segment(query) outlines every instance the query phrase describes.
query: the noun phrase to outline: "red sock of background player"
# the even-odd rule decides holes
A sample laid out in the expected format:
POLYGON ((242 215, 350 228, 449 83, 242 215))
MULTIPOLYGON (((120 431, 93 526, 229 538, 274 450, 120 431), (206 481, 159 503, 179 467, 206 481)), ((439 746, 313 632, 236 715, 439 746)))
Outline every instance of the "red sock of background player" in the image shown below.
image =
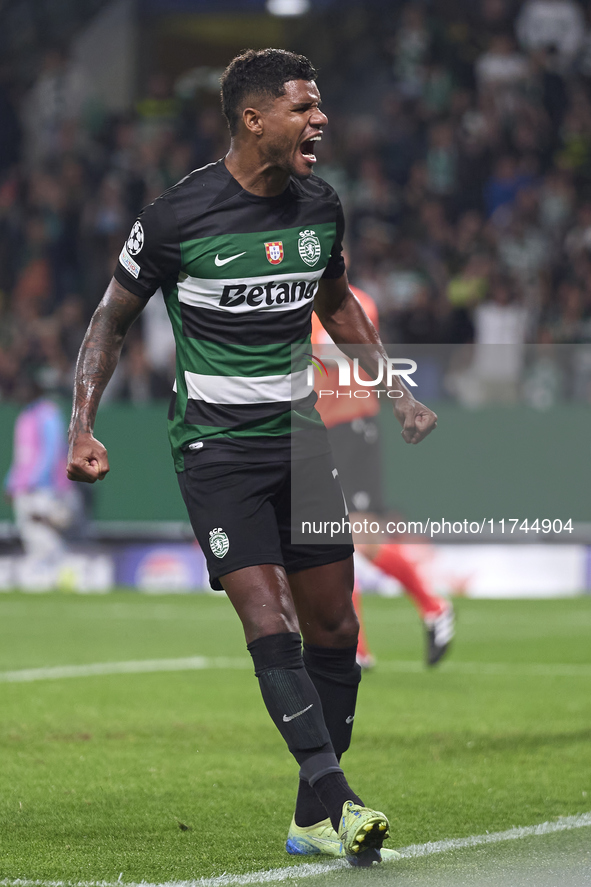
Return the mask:
POLYGON ((372 655, 369 649, 365 632, 362 615, 362 610, 361 595, 357 583, 355 583, 352 599, 354 608, 359 622, 359 630, 357 652, 358 656, 366 658, 372 655))
POLYGON ((422 618, 440 612, 444 606, 444 602, 438 597, 428 592, 414 565, 405 555, 401 546, 392 543, 380 546, 378 553, 373 562, 380 570, 398 580, 403 586, 405 590, 412 598, 420 612, 422 618))

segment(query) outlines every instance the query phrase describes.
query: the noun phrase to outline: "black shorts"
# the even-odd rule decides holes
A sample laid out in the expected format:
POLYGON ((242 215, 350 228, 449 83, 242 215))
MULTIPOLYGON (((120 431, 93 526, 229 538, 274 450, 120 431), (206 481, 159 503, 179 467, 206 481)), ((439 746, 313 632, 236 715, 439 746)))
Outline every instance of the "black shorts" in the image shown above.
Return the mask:
POLYGON ((346 559, 354 552, 343 495, 331 455, 326 454, 310 460, 271 461, 266 463, 242 462, 208 462, 188 469, 178 475, 180 487, 195 535, 206 557, 212 589, 221 590, 220 577, 245 567, 263 564, 277 564, 283 566, 288 574, 346 559), (344 530, 331 536, 326 534, 328 522, 340 523, 344 530), (317 534, 319 522, 324 524, 324 533, 317 534), (311 528, 302 527, 302 519, 310 521, 311 528))
POLYGON ((328 431, 330 443, 349 510, 355 512, 369 512, 382 515, 385 509, 382 493, 381 452, 379 436, 379 427, 375 418, 360 418, 350 422, 333 426, 328 431))

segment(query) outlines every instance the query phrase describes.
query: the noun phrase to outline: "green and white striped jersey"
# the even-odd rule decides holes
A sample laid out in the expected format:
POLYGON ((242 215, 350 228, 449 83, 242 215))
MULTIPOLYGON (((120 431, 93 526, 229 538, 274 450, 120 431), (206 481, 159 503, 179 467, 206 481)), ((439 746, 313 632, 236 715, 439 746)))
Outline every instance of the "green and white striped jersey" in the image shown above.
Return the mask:
POLYGON ((115 274, 116 281, 134 294, 147 299, 161 286, 175 337, 177 354, 175 391, 169 414, 169 434, 177 472, 191 466, 198 451, 206 449, 227 454, 222 458, 273 459, 288 445, 294 413, 311 426, 321 422, 314 408, 315 396, 307 380, 313 302, 320 278, 337 278, 343 275, 342 242, 344 225, 341 205, 332 187, 314 175, 304 181, 293 179, 280 196, 265 198, 244 191, 221 160, 190 174, 143 210, 121 252, 115 274))

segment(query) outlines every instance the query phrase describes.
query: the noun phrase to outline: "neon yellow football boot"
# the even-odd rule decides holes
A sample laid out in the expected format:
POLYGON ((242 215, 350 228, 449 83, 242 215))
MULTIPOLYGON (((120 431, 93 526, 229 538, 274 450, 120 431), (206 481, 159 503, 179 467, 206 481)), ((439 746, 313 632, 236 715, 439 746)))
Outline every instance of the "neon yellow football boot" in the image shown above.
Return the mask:
POLYGON ((366 807, 360 806, 351 801, 347 801, 343 806, 338 835, 343 847, 344 855, 348 858, 352 865, 367 865, 381 860, 381 849, 383 841, 389 836, 389 823, 387 817, 382 813, 366 807))
MULTIPOLYGON (((347 856, 344 850, 342 841, 334 830, 328 818, 316 824, 306 827, 301 827, 297 825, 293 817, 286 840, 286 849, 289 854, 306 856, 319 855, 335 858, 342 858, 347 856)), ((365 862, 360 862, 365 854, 357 855, 356 859, 362 864, 368 865, 372 862, 389 862, 399 859, 400 855, 397 851, 386 848, 380 848, 379 850, 375 850, 365 862)), ((357 865, 353 862, 352 857, 349 861, 357 865)))
POLYGON ((311 826, 301 827, 297 825, 293 816, 287 837, 286 846, 287 852, 292 855, 315 855, 319 854, 332 857, 340 857, 344 855, 341 841, 333 828, 329 818, 311 826))

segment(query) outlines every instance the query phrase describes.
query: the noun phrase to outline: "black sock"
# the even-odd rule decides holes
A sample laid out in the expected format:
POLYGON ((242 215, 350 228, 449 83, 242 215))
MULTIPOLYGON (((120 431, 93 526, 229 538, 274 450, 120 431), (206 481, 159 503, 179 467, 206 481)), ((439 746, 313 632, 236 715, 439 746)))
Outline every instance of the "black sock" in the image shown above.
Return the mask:
POLYGON ((252 657, 266 707, 292 753, 300 765, 300 779, 306 781, 316 793, 326 811, 319 821, 329 816, 334 828, 338 830, 343 803, 347 800, 362 803, 349 786, 339 765, 324 719, 321 699, 302 661, 300 635, 295 633, 282 633, 257 639, 247 645, 252 657))
POLYGON ((356 661, 357 646, 342 648, 326 648, 303 643, 303 663, 320 697, 325 721, 335 752, 338 758, 349 748, 353 727, 358 689, 361 678, 361 670, 356 661))
POLYGON ((294 817, 297 825, 301 827, 305 827, 313 825, 324 820, 327 816, 327 812, 325 807, 318 796, 314 788, 304 779, 300 777, 294 817))
POLYGON ((303 664, 301 653, 301 637, 295 633, 283 633, 260 638, 247 645, 253 659, 264 702, 270 715, 298 763, 305 767, 305 777, 312 783, 321 776, 331 772, 341 772, 324 719, 320 698, 303 664))
MULTIPOLYGON (((338 759, 350 745, 358 686, 360 679, 360 670, 356 662, 356 646, 342 649, 323 648, 304 643, 304 664, 320 696, 325 720, 334 749, 338 759)), ((326 818, 326 809, 317 792, 306 780, 300 778, 296 803, 295 818, 296 824, 301 827, 310 826, 326 818)), ((347 799, 354 800, 356 796, 351 791, 347 799)))
POLYGON ((352 791, 343 773, 330 773, 320 778, 314 784, 314 790, 322 802, 329 814, 334 830, 338 833, 343 804, 349 800, 364 807, 362 800, 352 791))

